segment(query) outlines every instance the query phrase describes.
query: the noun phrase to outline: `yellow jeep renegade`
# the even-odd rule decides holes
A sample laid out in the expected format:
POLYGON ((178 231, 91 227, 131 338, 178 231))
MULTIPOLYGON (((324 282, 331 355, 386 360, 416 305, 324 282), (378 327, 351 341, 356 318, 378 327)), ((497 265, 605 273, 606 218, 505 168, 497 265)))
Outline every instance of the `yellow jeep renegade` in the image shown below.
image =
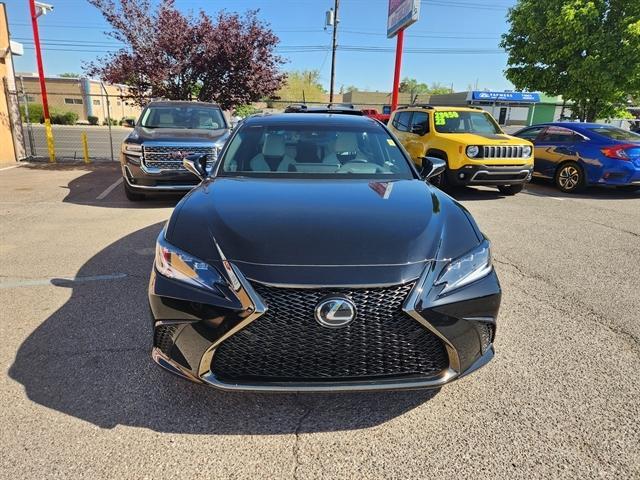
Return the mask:
POLYGON ((523 187, 531 178, 534 164, 532 142, 505 134, 490 114, 477 107, 445 107, 425 105, 414 105, 407 107, 401 107, 392 114, 389 123, 389 127, 403 145, 417 165, 421 167, 423 157, 437 157, 447 162, 447 169, 435 183, 442 187, 448 186, 477 185, 496 186, 503 194, 513 195, 521 191, 523 187))

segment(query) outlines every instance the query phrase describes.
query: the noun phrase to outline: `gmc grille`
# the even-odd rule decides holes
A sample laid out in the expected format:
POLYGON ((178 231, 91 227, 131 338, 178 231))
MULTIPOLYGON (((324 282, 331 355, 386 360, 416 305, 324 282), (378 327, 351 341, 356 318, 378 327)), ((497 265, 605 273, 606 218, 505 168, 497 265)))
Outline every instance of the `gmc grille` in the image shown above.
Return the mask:
POLYGON ((208 162, 216 162, 218 150, 214 147, 208 146, 183 146, 143 146, 143 160, 146 167, 155 168, 166 170, 185 170, 182 164, 182 160, 181 156, 184 154, 199 154, 197 153, 207 154, 207 158, 208 162))
POLYGON ((361 289, 293 289, 277 288, 256 284, 255 289, 268 306, 267 312, 221 344, 215 352, 212 363, 212 371, 219 380, 230 383, 282 381, 297 382, 365 380, 369 379, 412 376, 435 377, 448 367, 448 357, 444 346, 440 339, 401 310, 402 305, 414 284, 383 288, 361 289), (327 329, 318 324, 314 317, 314 311, 319 301, 327 295, 345 295, 352 300, 357 310, 356 318, 346 327, 338 329, 327 329))

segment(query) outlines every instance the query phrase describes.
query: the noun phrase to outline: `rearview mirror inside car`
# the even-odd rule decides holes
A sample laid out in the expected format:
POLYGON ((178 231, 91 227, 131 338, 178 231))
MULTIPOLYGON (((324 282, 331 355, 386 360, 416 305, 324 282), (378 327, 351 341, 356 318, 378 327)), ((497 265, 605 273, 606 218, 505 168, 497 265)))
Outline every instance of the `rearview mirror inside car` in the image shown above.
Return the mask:
POLYGON ((422 167, 420 173, 422 177, 426 180, 430 179, 442 173, 446 170, 447 165, 445 161, 441 159, 433 157, 422 157, 422 167))

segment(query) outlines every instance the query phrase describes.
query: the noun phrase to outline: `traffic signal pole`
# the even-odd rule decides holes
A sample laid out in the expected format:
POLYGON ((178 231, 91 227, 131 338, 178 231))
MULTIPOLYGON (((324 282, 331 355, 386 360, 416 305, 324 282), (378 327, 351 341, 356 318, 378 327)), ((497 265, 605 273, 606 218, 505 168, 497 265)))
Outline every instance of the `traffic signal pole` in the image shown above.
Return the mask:
POLYGON ((35 0, 29 0, 30 9, 33 31, 35 47, 39 79, 41 90, 45 128, 45 133, 47 142, 49 157, 49 162, 55 162, 55 148, 50 119, 46 86, 40 43, 38 24, 38 13, 36 7, 35 0))
POLYGON ((398 101, 400 80, 401 72, 402 60, 404 37, 404 29, 400 29, 397 34, 397 42, 396 53, 395 66, 393 88, 392 94, 391 111, 395 111, 398 106, 398 101))

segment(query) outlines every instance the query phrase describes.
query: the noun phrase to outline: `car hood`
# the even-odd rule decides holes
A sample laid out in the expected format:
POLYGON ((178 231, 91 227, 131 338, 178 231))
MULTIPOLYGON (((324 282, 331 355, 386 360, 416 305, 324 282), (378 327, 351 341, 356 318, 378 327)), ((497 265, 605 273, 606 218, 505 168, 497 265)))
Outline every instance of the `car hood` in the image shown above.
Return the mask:
POLYGON ((325 282, 329 277, 334 285, 344 282, 352 284, 360 279, 376 279, 375 283, 393 283, 419 276, 426 264, 437 256, 456 257, 477 245, 479 237, 464 209, 449 197, 421 180, 404 180, 384 182, 361 180, 320 180, 219 178, 208 181, 192 192, 178 208, 167 234, 170 242, 212 263, 219 260, 217 245, 227 259, 236 265, 251 278, 274 283, 306 283, 325 282), (446 237, 450 238, 444 251, 438 248, 446 237))
POLYGON ((460 134, 440 134, 448 139, 469 145, 521 145, 530 143, 529 141, 505 134, 490 134, 468 133, 464 133, 460 134))
POLYGON ((224 138, 228 133, 227 129, 208 130, 188 129, 182 129, 160 128, 151 129, 137 126, 132 134, 130 135, 129 140, 139 143, 158 141, 158 142, 195 143, 213 143, 220 139, 224 138))

